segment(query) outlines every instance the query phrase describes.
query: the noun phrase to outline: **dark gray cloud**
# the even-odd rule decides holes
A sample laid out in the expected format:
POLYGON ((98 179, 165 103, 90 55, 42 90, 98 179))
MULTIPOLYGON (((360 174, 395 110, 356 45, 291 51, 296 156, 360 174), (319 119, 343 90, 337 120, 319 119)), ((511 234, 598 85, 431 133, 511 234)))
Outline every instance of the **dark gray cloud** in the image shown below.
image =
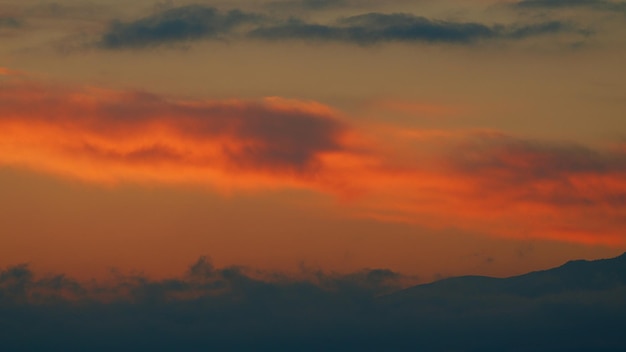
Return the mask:
MULTIPOLYGON (((555 21, 527 24, 491 25, 475 22, 462 22, 434 20, 405 13, 370 13, 343 18, 331 24, 312 23, 296 17, 287 20, 273 19, 266 16, 234 10, 227 12, 221 12, 216 9, 197 5, 168 9, 157 14, 131 22, 115 22, 101 38, 100 45, 108 49, 144 47, 177 42, 201 39, 229 38, 239 35, 266 40, 291 40, 347 42, 363 45, 387 42, 415 42, 464 44, 491 39, 518 39, 562 32, 577 32, 576 28, 571 24, 555 21)), ((320 7, 331 6, 330 2, 316 0, 302 3, 301 6, 320 7)))
POLYGON ((618 2, 603 0, 524 0, 513 4, 519 8, 536 8, 553 9, 576 8, 585 8, 597 10, 617 12, 626 12, 626 2, 618 2))
POLYGON ((345 0, 300 0, 299 3, 304 7, 310 9, 322 9, 332 7, 342 6, 346 6, 349 2, 345 0))
POLYGON ((555 21, 535 24, 521 25, 496 25, 492 26, 474 22, 459 22, 432 20, 427 18, 401 13, 390 14, 374 13, 343 18, 333 25, 311 24, 298 19, 292 19, 282 24, 260 27, 250 33, 251 37, 272 40, 283 40, 288 39, 349 42, 364 45, 385 42, 469 43, 490 39, 518 39, 546 34, 550 34, 572 30, 570 25, 555 21))
POLYGON ((284 10, 322 10, 345 7, 353 5, 353 1, 343 0, 299 0, 293 1, 276 1, 268 3, 267 7, 271 9, 284 10))
POLYGON ((21 21, 14 17, 4 17, 0 16, 0 28, 16 28, 20 26, 21 25, 21 21))
POLYGON ((300 12, 321 11, 330 11, 338 9, 345 10, 350 10, 362 12, 367 11, 374 11, 377 9, 389 8, 389 6, 396 7, 399 5, 413 5, 417 2, 410 0, 387 0, 383 1, 379 0, 275 0, 269 2, 265 5, 267 9, 280 11, 288 13, 292 11, 300 12))
POLYGON ((277 273, 266 273, 238 267, 216 268, 205 258, 198 259, 182 277, 154 280, 142 276, 117 274, 113 282, 80 284, 63 276, 50 276, 40 279, 25 265, 8 268, 0 273, 0 342, 6 351, 73 350, 105 351, 116 350, 201 351, 211 350, 228 351, 250 350, 261 351, 289 350, 308 351, 381 351, 427 350, 432 351, 508 351, 513 344, 516 351, 621 351, 626 347, 623 329, 626 321, 626 255, 614 259, 595 261, 574 261, 557 268, 504 279, 484 277, 464 277, 447 279, 402 290, 402 276, 388 270, 366 270, 346 275, 340 275, 308 270, 295 277, 277 273))
POLYGON ((232 10, 228 12, 221 12, 214 8, 200 5, 191 5, 183 7, 174 8, 131 22, 114 22, 109 29, 102 37, 100 43, 103 47, 110 48, 143 47, 204 38, 217 38, 228 33, 239 26, 248 23, 253 23, 261 19, 258 15, 246 13, 238 10, 232 10))

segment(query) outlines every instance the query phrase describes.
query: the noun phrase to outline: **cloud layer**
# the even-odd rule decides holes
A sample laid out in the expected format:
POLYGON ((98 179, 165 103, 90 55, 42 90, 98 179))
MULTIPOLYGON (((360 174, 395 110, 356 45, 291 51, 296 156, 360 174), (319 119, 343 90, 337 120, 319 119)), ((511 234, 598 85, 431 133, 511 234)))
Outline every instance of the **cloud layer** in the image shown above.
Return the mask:
POLYGON ((530 140, 496 131, 464 130, 456 131, 410 130, 386 126, 370 129, 353 127, 348 116, 319 103, 270 98, 259 101, 231 100, 209 101, 175 99, 138 92, 121 92, 89 87, 85 88, 50 86, 25 79, 19 76, 5 76, 8 80, 0 90, 0 164, 30 169, 98 183, 192 184, 226 193, 245 190, 302 189, 328 194, 347 201, 347 215, 408 223, 440 229, 455 228, 497 236, 520 238, 536 238, 597 244, 622 245, 626 240, 626 155, 624 148, 594 149, 580 144, 530 140))

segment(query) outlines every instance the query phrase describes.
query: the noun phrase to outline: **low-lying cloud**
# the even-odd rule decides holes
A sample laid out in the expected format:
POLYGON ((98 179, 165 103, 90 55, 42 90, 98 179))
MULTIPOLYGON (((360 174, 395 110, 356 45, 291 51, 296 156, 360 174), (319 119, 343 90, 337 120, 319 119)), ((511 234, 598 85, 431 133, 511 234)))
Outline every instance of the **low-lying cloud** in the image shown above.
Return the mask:
POLYGON ((137 349, 191 351, 214 349, 222 351, 295 349, 307 351, 356 349, 365 351, 422 349, 432 351, 467 350, 496 351, 508 348, 514 340, 518 351, 568 351, 578 349, 595 350, 600 346, 609 351, 622 350, 626 345, 623 336, 626 312, 624 267, 626 256, 594 262, 575 261, 555 269, 504 279, 481 277, 453 278, 402 290, 413 280, 385 269, 368 269, 349 274, 341 274, 307 271, 294 275, 262 272, 238 267, 216 268, 205 258, 200 258, 183 276, 161 279, 151 279, 145 276, 116 274, 106 282, 93 281, 82 283, 62 275, 37 276, 26 264, 0 270, 0 339, 6 350, 35 351, 45 349, 105 351, 137 349))

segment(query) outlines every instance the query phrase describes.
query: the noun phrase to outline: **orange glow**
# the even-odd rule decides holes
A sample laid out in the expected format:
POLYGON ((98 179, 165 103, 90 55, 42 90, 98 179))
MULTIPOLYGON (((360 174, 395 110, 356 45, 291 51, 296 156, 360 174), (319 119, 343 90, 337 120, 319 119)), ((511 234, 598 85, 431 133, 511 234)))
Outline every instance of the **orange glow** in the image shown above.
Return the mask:
POLYGON ((217 101, 194 101, 170 99, 145 93, 109 91, 95 87, 77 88, 50 87, 28 82, 12 82, 0 89, 0 164, 27 168, 90 182, 112 185, 122 183, 190 184, 209 188, 219 193, 290 188, 311 190, 333 195, 346 201, 349 215, 425 226, 437 229, 454 228, 513 238, 534 238, 616 246, 626 244, 626 208, 623 203, 626 192, 626 155, 620 151, 590 151, 586 148, 534 143, 517 139, 497 131, 440 131, 400 130, 390 127, 362 130, 350 127, 347 116, 323 104, 271 97, 260 101, 231 100, 217 101))
POLYGON ((466 110, 461 108, 443 105, 439 105, 427 103, 419 103, 408 101, 389 99, 379 99, 371 102, 367 107, 378 110, 396 112, 406 114, 430 117, 443 117, 453 115, 458 115, 466 110))
POLYGON ((22 74, 18 71, 12 70, 8 68, 0 66, 0 76, 16 76, 22 74))
POLYGON ((331 117, 331 110, 321 104, 270 98, 260 102, 230 101, 185 101, 169 102, 149 95, 113 92, 89 87, 81 91, 49 92, 39 86, 18 85, 2 90, 0 157, 2 164, 21 165, 30 168, 85 180, 111 184, 124 181, 139 182, 189 183, 213 186, 221 191, 281 187, 310 187, 307 175, 316 169, 318 155, 328 150, 338 149, 343 127, 331 117), (275 129, 284 129, 286 133, 295 132, 308 127, 320 129, 310 142, 311 146, 298 145, 298 135, 277 138, 275 129), (294 155, 280 156, 281 149, 296 148, 294 155), (267 116, 268 127, 260 120, 267 116))

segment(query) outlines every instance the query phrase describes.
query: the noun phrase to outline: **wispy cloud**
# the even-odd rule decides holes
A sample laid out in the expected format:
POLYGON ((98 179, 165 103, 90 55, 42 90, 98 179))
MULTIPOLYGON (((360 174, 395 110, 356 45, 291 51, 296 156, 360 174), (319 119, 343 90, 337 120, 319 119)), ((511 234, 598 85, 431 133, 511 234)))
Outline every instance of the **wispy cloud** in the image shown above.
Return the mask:
POLYGON ((406 164, 396 169, 396 176, 385 181, 385 191, 371 187, 371 198, 364 208, 365 214, 383 219, 428 224, 441 228, 456 227, 475 230, 499 236, 530 237, 559 240, 570 240, 589 243, 624 243, 624 208, 626 201, 626 154, 615 150, 595 150, 581 145, 528 140, 495 131, 414 131, 399 130, 396 141, 408 138, 396 147, 406 153, 412 149, 412 164, 406 164))
POLYGON ((295 19, 283 24, 257 28, 250 33, 251 37, 273 40, 297 39, 304 40, 349 42, 361 45, 388 42, 413 42, 466 44, 482 40, 497 39, 519 39, 527 37, 561 32, 570 30, 570 26, 560 22, 552 22, 524 25, 488 25, 476 22, 458 22, 435 20, 409 14, 398 13, 392 14, 370 13, 346 18, 333 25, 314 24, 295 19))

